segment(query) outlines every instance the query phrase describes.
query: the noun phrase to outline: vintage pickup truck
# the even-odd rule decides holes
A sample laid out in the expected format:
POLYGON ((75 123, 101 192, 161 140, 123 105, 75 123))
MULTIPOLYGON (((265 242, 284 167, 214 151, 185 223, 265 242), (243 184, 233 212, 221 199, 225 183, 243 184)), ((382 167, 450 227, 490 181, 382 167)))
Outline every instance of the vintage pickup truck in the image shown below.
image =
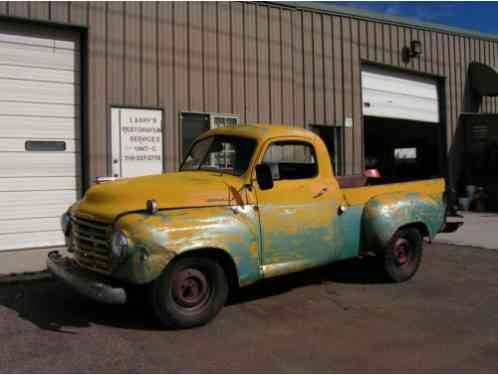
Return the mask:
POLYGON ((416 273, 422 258, 423 238, 432 239, 446 224, 445 180, 440 179, 342 189, 334 173, 326 146, 318 136, 306 129, 258 124, 209 130, 196 140, 178 172, 118 180, 93 186, 61 218, 70 256, 64 257, 55 251, 50 254, 47 261, 49 271, 82 294, 106 303, 125 303, 129 285, 142 285, 155 314, 164 325, 172 327, 189 327, 206 323, 216 315, 225 303, 230 292, 264 279, 286 274, 369 253, 377 254, 387 277, 397 283, 409 279, 416 273))

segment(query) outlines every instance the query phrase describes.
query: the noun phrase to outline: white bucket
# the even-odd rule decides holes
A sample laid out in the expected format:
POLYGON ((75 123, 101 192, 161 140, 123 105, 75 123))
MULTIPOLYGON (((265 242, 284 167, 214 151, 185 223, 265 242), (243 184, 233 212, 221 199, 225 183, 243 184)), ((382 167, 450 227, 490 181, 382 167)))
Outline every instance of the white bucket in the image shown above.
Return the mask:
POLYGON ((466 187, 467 197, 472 198, 477 188, 477 186, 473 185, 467 185, 466 187))
POLYGON ((459 205, 464 211, 468 211, 470 206, 471 200, 471 198, 467 197, 461 197, 459 198, 458 199, 459 205))

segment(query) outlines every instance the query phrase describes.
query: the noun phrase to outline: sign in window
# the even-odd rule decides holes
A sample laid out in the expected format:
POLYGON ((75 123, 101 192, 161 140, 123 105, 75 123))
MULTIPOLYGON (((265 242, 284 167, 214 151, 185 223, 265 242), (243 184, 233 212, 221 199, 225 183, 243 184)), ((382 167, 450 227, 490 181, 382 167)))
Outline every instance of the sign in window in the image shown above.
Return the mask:
POLYGON ((417 150, 414 146, 409 148, 395 148, 394 151, 394 156, 396 163, 415 163, 417 159, 417 150))

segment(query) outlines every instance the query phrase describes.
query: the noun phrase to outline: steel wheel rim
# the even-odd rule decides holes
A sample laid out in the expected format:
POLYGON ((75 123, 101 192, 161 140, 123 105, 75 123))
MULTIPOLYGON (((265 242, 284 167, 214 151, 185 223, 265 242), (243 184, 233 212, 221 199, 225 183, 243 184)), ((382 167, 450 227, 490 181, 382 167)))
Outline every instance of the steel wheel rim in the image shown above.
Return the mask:
POLYGON ((414 257, 414 253, 412 244, 408 240, 403 238, 399 238, 396 242, 394 248, 394 256, 395 264, 399 267, 409 267, 414 257))
POLYGON ((211 293, 211 287, 208 276, 201 270, 194 268, 186 268, 179 271, 174 275, 173 282, 173 296, 178 305, 184 308, 194 310, 202 308, 206 303, 211 293))

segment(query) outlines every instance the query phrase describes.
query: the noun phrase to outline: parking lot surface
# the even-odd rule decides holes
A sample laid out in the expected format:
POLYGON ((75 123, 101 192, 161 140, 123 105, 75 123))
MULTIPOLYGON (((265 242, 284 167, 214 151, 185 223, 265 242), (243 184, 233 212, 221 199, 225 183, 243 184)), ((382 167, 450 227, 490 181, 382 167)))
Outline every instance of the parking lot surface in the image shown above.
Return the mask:
POLYGON ((255 372, 498 372, 498 251, 441 244, 426 245, 424 261, 417 275, 411 281, 401 284, 386 284, 377 271, 373 258, 336 263, 330 266, 265 282, 245 290, 209 325, 191 330, 171 331, 162 329, 145 309, 139 306, 112 306, 96 303, 76 294, 56 281, 22 283, 0 286, 0 372, 255 372))

